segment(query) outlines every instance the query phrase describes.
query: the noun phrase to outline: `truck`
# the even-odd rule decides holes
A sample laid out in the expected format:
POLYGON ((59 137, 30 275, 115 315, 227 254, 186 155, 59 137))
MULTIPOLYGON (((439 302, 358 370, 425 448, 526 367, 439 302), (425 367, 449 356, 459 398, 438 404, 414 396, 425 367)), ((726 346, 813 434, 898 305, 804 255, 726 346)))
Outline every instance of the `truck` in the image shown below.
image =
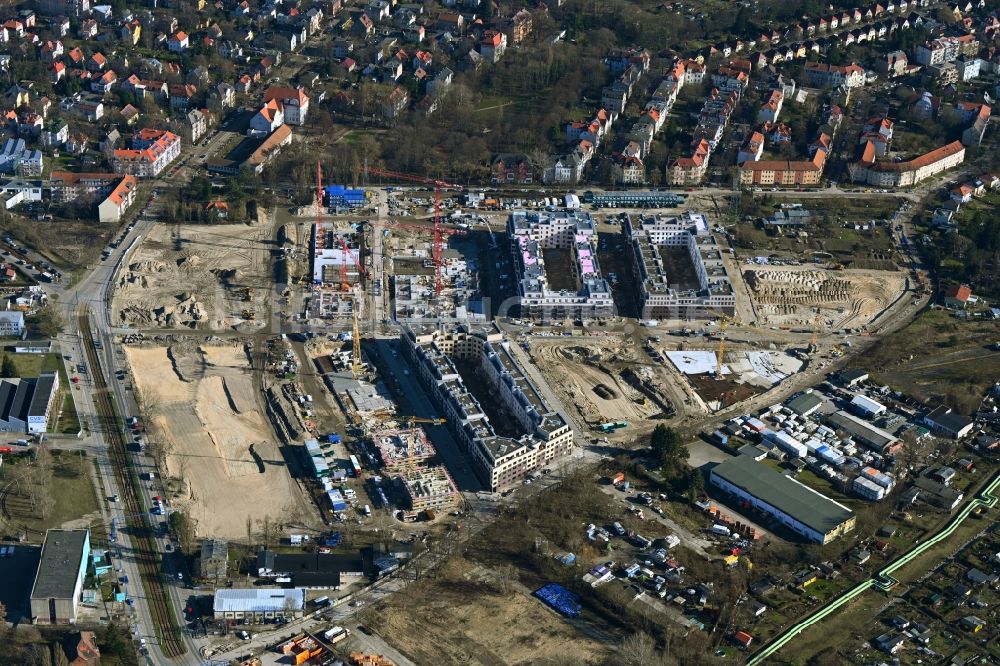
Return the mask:
POLYGON ((350 635, 350 631, 343 627, 335 626, 324 632, 323 635, 324 639, 330 644, 335 644, 345 639, 350 635))
POLYGON ((730 536, 730 529, 726 525, 720 524, 715 524, 711 527, 710 531, 714 534, 721 536, 730 536))
POLYGON ((616 422, 608 422, 598 425, 598 429, 602 432, 609 433, 621 429, 628 427, 628 421, 618 421, 616 422))
POLYGON ((625 473, 621 471, 610 477, 610 485, 617 485, 625 481, 625 473))
POLYGON ((371 510, 370 506, 366 504, 363 508, 363 512, 366 517, 370 517, 372 513, 371 510))

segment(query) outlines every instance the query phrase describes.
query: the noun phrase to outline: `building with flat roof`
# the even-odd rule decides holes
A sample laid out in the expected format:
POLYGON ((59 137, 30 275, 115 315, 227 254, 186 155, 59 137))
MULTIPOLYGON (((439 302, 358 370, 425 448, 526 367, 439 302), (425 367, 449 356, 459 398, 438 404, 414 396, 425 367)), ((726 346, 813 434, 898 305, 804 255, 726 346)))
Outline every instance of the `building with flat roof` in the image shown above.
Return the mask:
POLYGON ((31 617, 39 624, 71 624, 77 621, 77 604, 81 601, 84 579, 90 555, 90 535, 87 529, 68 530, 58 529, 48 529, 46 534, 41 553, 41 557, 30 598, 31 617))
POLYGON ((0 432, 16 432, 30 434, 47 433, 59 384, 58 374, 54 372, 41 373, 38 378, 20 378, 0 380, 0 432))
POLYGON ((584 193, 583 201, 592 205, 596 208, 675 208, 684 202, 686 195, 664 191, 644 190, 619 190, 599 192, 588 191, 584 193))
POLYGON ((638 284, 643 319, 689 319, 733 314, 735 310, 735 294, 722 259, 722 249, 709 231, 707 219, 704 214, 688 211, 678 216, 625 216, 623 231, 635 278, 638 284))
POLYGON ((888 454, 895 453, 901 445, 899 440, 891 434, 858 417, 843 411, 839 411, 826 417, 827 425, 847 434, 851 438, 869 448, 881 454, 888 454))
POLYGON ((300 588, 319 589, 338 589, 344 579, 357 579, 365 577, 370 568, 366 568, 365 560, 361 552, 329 553, 279 553, 269 550, 261 550, 257 556, 257 571, 259 576, 274 579, 278 582, 300 588))
POLYGON ((421 511, 429 509, 437 510, 451 507, 456 505, 459 499, 459 495, 456 486, 444 466, 417 467, 416 469, 400 471, 399 481, 409 502, 410 509, 414 511, 421 511))
POLYGON ((340 285, 342 278, 341 268, 346 267, 345 272, 348 284, 357 284, 359 280, 359 273, 357 268, 361 263, 360 248, 355 234, 346 232, 338 233, 329 229, 324 229, 314 224, 312 228, 313 268, 313 284, 333 284, 340 285))
POLYGON ((776 471, 771 467, 746 456, 740 456, 722 462, 710 471, 710 484, 734 497, 739 501, 767 514, 793 531, 812 541, 825 544, 854 529, 856 520, 854 513, 850 509, 791 478, 776 471))
POLYGON ((417 376, 442 414, 460 445, 471 459, 473 470, 493 492, 512 485, 554 460, 572 452, 573 432, 563 416, 549 406, 515 361, 501 332, 495 329, 473 332, 465 326, 446 328, 423 326, 405 328, 401 336, 403 352, 415 367, 417 376), (521 433, 516 437, 499 435, 479 402, 466 386, 456 366, 455 360, 474 362, 487 383, 491 398, 499 402, 514 423, 503 424, 521 433))
POLYGON ((24 312, 20 310, 0 310, 0 337, 15 337, 22 338, 25 333, 25 323, 24 312))
POLYGON ((286 618, 301 618, 304 610, 306 590, 301 588, 284 589, 259 587, 242 589, 232 588, 220 589, 216 591, 213 603, 213 611, 215 620, 251 620, 257 622, 267 619, 286 618))
POLYGON ((577 211, 543 212, 515 211, 508 218, 507 230, 511 239, 518 279, 518 299, 522 317, 548 321, 570 319, 593 319, 611 317, 616 313, 610 287, 602 274, 593 242, 596 237, 595 221, 590 214, 577 211))

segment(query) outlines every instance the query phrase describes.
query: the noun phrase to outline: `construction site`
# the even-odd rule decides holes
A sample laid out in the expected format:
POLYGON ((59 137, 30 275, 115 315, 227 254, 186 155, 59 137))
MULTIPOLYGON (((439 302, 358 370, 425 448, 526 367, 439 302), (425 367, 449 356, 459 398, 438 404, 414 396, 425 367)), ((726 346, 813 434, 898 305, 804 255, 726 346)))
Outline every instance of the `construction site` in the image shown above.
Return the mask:
POLYGON ((360 230, 360 225, 349 226, 343 223, 332 223, 328 221, 318 221, 312 227, 311 239, 312 257, 311 265, 312 279, 312 316, 321 319, 353 318, 355 311, 363 317, 363 300, 360 295, 363 289, 362 280, 365 270, 362 265, 364 235, 360 230))
POLYGON ((234 539, 244 537, 246 521, 280 516, 285 520, 310 524, 316 521, 315 510, 290 475, 269 418, 265 397, 256 387, 246 347, 239 344, 206 345, 191 342, 165 346, 126 346, 125 352, 134 375, 137 394, 143 401, 149 440, 162 446, 166 475, 175 495, 169 499, 175 507, 184 509, 195 522, 198 536, 234 539))
POLYGON ((456 506, 461 500, 455 484, 444 466, 436 466, 426 466, 404 469, 399 474, 399 482, 405 494, 409 509, 416 512, 437 511, 456 506))
POLYGON ((387 472, 394 474, 417 465, 425 465, 436 456, 436 451, 422 428, 408 428, 406 429, 381 429, 373 431, 370 436, 374 446, 378 449, 380 460, 387 472))
POLYGON ((587 425, 595 426, 606 421, 622 421, 641 422, 659 415, 673 413, 675 396, 661 369, 649 359, 642 357, 631 339, 608 336, 575 338, 572 343, 554 340, 533 339, 531 346, 531 358, 549 380, 549 385, 560 394, 564 404, 573 407, 587 425))
POLYGON ((269 268, 269 229, 234 223, 230 225, 158 225, 153 227, 123 265, 113 292, 111 310, 113 323, 136 329, 151 329, 224 331, 235 330, 249 332, 263 325, 274 280, 269 268))
POLYGON ((905 288, 906 276, 902 271, 887 271, 844 269, 840 270, 801 266, 783 266, 779 268, 764 266, 745 266, 743 273, 759 324, 833 331, 844 329, 862 329, 895 301, 905 288))

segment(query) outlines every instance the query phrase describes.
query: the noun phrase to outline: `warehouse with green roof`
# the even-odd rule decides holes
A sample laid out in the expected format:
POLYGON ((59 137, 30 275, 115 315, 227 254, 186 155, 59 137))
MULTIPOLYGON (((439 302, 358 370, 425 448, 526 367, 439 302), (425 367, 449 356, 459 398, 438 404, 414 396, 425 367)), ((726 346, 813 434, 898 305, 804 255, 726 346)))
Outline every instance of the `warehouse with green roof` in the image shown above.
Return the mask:
POLYGON ((712 486, 735 498, 741 506, 748 505, 770 516, 793 531, 812 541, 825 544, 854 529, 856 520, 854 513, 850 509, 749 456, 739 456, 722 462, 711 470, 709 482, 712 486))

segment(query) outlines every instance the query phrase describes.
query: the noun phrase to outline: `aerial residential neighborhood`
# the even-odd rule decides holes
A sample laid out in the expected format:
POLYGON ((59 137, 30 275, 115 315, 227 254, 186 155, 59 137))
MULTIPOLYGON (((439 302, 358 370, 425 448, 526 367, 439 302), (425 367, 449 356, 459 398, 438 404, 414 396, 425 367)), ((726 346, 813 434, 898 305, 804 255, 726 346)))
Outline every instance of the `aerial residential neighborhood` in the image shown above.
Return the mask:
POLYGON ((176 0, 95 5, 86 0, 29 0, 4 6, 0 25, 0 664, 313 665, 585 664, 625 666, 687 664, 985 664, 1000 661, 1000 537, 995 529, 1000 476, 1000 152, 992 109, 1000 95, 1000 5, 994 0, 824 5, 757 0, 645 3, 334 0, 176 0))

